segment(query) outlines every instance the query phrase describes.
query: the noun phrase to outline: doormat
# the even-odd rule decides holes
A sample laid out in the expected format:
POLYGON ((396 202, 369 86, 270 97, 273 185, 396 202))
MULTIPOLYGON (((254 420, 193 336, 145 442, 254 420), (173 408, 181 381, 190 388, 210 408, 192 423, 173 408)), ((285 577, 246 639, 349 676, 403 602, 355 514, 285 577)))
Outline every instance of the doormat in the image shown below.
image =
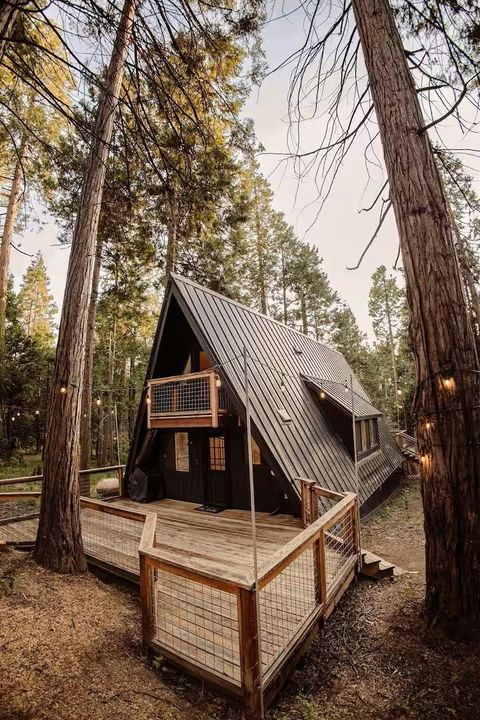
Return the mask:
POLYGON ((225 508, 212 505, 203 505, 196 508, 195 509, 196 511, 209 513, 216 514, 221 513, 225 508))

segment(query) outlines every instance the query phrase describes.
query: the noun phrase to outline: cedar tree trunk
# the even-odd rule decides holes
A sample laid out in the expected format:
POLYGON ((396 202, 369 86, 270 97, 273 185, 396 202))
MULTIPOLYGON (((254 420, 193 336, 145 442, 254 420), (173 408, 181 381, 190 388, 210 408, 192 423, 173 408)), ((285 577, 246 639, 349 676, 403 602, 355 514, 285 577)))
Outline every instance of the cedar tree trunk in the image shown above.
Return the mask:
POLYGON ((11 248, 22 192, 22 183, 23 163, 26 151, 26 138, 24 138, 20 146, 13 176, 7 207, 0 249, 0 351, 2 355, 4 351, 5 335, 6 309, 11 248))
POLYGON ((455 239, 442 186, 411 74, 388 0, 352 0, 378 122, 402 252, 409 310, 410 332, 417 370, 416 408, 418 419, 417 432, 422 462, 422 491, 425 519, 426 549, 426 607, 429 620, 453 636, 469 637, 480 631, 480 519, 479 376, 473 334, 466 306, 455 246, 455 239))
MULTIPOLYGON (((80 432, 80 469, 88 469, 91 464, 91 427, 92 405, 92 386, 94 351, 94 339, 95 323, 101 267, 101 242, 97 246, 93 273, 92 288, 89 305, 85 355, 85 364, 83 380, 82 401, 82 414, 80 432)), ((89 496, 90 475, 82 475, 80 481, 81 494, 89 496)))
POLYGON ((80 447, 79 443, 82 393, 89 305, 91 293, 98 227, 109 148, 124 70, 124 66, 135 12, 136 0, 125 0, 106 79, 99 105, 92 143, 86 167, 79 208, 73 238, 60 324, 56 360, 48 412, 44 460, 44 475, 39 524, 35 552, 36 561, 53 570, 74 573, 86 570, 80 524, 79 479, 80 447))

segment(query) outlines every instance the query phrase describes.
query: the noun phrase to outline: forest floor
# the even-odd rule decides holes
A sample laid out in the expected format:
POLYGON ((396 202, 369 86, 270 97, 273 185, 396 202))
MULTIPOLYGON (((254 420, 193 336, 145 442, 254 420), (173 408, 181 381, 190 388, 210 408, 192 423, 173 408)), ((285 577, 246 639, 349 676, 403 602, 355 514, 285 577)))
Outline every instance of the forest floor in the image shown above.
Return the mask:
MULTIPOLYGON (((135 590, 102 580, 91 574, 80 577, 57 576, 37 567, 26 554, 11 551, 0 554, 0 720, 148 720, 239 720, 243 714, 163 662, 149 668, 140 652, 140 608, 135 590)), ((458 645, 428 634, 422 617, 423 577, 423 539, 420 495, 416 484, 406 484, 398 495, 364 526, 362 546, 395 561, 413 573, 378 583, 362 579, 346 595, 268 715, 270 720, 478 720, 480 716, 480 649, 467 645, 458 645)))

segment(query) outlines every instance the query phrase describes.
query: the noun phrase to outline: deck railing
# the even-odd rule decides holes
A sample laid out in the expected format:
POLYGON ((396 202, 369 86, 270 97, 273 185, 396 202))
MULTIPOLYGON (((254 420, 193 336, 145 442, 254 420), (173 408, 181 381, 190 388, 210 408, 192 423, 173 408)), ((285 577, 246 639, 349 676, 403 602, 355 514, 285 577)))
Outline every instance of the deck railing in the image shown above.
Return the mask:
POLYGON ((254 578, 202 563, 200 559, 178 560, 155 547, 155 525, 152 517, 145 523, 139 553, 144 645, 241 700, 250 717, 259 717, 261 692, 267 705, 271 702, 287 678, 298 653, 321 622, 326 619, 356 573, 360 551, 357 499, 353 493, 347 493, 328 511, 313 522, 275 554, 259 572, 258 583, 259 590, 258 615, 254 578))
POLYGON ((154 427, 171 426, 174 420, 177 424, 186 423, 190 425, 208 425, 212 427, 218 427, 218 417, 227 412, 226 396, 218 374, 213 371, 205 371, 196 373, 149 380, 148 385, 147 403, 148 407, 148 428, 154 427))
MULTIPOLYGON (((140 582, 143 642, 146 650, 152 650, 234 697, 243 704, 248 717, 259 718, 262 696, 266 708, 287 680, 301 653, 320 624, 326 620, 355 575, 360 555, 360 544, 357 497, 352 493, 334 493, 307 481, 299 481, 306 486, 303 492, 309 503, 309 524, 258 570, 258 604, 253 573, 244 574, 232 568, 227 569, 197 555, 182 557, 163 547, 157 547, 157 513, 138 511, 113 503, 81 497, 81 519, 83 543, 89 561, 107 569, 140 582), (318 518, 319 498, 335 504, 318 518)), ((33 542, 37 524, 35 519, 28 519, 17 526, 30 528, 33 542)), ((15 522, 0 528, 11 533, 15 522)), ((38 499, 39 491, 27 491, 28 495, 38 499)), ((11 480, 25 484, 33 478, 11 480)))
MULTIPOLYGON (((22 521, 35 520, 39 517, 41 493, 43 480, 43 475, 35 475, 0 480, 0 539, 17 543, 30 544, 35 541, 37 523, 26 524, 22 521), (16 527, 16 523, 23 523, 22 526, 16 527)), ((82 477, 108 473, 117 473, 119 484, 119 490, 118 497, 122 489, 123 478, 125 466, 120 465, 105 467, 80 470, 80 483, 82 477)), ((86 490, 82 488, 85 500, 87 499, 86 490)))

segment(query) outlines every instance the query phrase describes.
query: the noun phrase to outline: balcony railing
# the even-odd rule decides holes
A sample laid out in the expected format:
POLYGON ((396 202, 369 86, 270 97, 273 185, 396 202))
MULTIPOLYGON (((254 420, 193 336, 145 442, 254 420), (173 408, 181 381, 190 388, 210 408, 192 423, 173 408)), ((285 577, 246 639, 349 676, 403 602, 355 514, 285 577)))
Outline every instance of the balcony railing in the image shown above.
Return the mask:
POLYGON ((148 428, 175 427, 219 427, 219 417, 227 413, 227 406, 225 393, 218 375, 213 370, 185 375, 154 379, 148 382, 148 428))

